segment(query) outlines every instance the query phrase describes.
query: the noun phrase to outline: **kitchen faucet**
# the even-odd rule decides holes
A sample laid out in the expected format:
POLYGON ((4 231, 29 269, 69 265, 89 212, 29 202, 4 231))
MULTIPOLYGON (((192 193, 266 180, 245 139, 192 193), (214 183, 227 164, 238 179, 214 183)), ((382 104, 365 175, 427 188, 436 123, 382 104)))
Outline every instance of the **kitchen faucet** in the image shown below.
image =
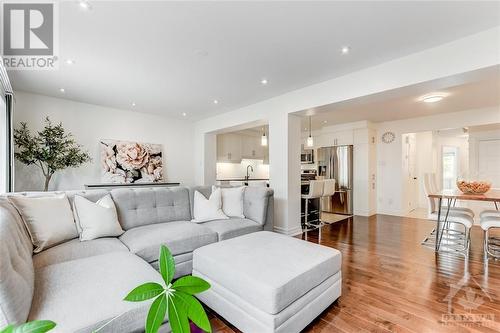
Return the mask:
POLYGON ((246 171, 246 175, 245 180, 248 181, 250 176, 249 173, 249 169, 250 167, 252 174, 254 171, 254 170, 252 166, 253 165, 248 164, 250 165, 247 165, 246 171))

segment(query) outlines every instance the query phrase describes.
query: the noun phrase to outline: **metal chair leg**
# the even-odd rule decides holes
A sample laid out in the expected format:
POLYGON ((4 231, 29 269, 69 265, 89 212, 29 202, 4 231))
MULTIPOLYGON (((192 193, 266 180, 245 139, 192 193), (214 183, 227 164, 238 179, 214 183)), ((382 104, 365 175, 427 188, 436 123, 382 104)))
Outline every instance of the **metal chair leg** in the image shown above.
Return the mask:
POLYGON ((484 237, 483 246, 484 256, 487 261, 488 257, 488 230, 485 230, 483 233, 484 237))

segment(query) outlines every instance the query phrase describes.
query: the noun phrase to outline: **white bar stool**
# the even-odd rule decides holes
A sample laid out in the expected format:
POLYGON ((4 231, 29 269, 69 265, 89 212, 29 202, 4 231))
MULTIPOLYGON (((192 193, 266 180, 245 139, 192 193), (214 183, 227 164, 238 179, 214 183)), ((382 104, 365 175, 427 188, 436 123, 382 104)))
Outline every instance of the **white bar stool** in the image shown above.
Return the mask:
MULTIPOLYGON (((429 194, 431 194, 431 184, 432 180, 430 175, 425 173, 423 184, 424 191, 428 202, 428 219, 437 221, 439 215, 441 215, 441 219, 446 220, 446 224, 442 228, 440 232, 442 240, 441 244, 452 251, 461 252, 466 256, 468 256, 470 245, 470 229, 474 222, 473 216, 462 211, 453 209, 455 207, 450 207, 449 212, 447 207, 442 207, 441 214, 439 214, 437 205, 434 198, 429 198, 429 194), (454 227, 457 224, 463 226, 464 231, 458 230, 456 228, 452 228, 452 223, 454 227)), ((431 234, 431 235, 438 231, 434 230, 431 234)))
MULTIPOLYGON (((336 182, 335 179, 326 179, 325 181, 324 179, 324 184, 322 198, 331 198, 335 193, 335 186, 336 182)), ((325 222, 321 221, 321 216, 322 210, 321 201, 320 203, 320 213, 319 211, 320 216, 320 220, 323 224, 324 223, 330 224, 330 222, 325 222)))
POLYGON ((500 228, 500 217, 493 217, 489 216, 481 219, 480 225, 484 232, 484 254, 487 259, 489 255, 490 256, 496 259, 500 259, 500 237, 493 237, 489 236, 489 229, 496 228, 500 228))
POLYGON ((300 198, 305 199, 304 227, 317 227, 309 223, 308 219, 309 215, 309 200, 314 199, 319 199, 321 198, 323 194, 324 180, 311 180, 309 184, 309 190, 307 194, 302 194, 300 198))

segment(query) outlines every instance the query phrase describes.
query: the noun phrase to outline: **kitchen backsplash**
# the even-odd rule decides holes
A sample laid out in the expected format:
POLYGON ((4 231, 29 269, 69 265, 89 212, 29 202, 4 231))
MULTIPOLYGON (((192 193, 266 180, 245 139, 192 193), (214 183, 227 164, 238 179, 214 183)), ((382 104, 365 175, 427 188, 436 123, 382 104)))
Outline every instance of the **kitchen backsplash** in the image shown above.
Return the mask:
POLYGON ((229 179, 244 178, 246 175, 247 166, 251 164, 255 172, 250 172, 250 178, 259 179, 269 179, 269 164, 264 164, 262 160, 243 159, 240 163, 225 163, 221 162, 217 163, 217 180, 225 179, 229 179))

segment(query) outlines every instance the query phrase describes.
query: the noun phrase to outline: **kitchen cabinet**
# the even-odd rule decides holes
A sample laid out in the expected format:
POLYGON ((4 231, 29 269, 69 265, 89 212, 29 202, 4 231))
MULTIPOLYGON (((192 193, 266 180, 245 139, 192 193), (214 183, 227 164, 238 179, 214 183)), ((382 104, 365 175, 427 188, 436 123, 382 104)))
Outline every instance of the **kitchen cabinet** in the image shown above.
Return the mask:
POLYGON ((242 153, 241 148, 242 144, 242 140, 241 136, 236 134, 229 133, 227 134, 222 134, 217 136, 217 161, 219 162, 240 163, 242 158, 242 153))
POLYGON ((260 136, 252 135, 246 135, 231 133, 217 135, 217 162, 240 163, 242 159, 255 159, 268 161, 268 146, 261 146, 261 140, 260 136))

